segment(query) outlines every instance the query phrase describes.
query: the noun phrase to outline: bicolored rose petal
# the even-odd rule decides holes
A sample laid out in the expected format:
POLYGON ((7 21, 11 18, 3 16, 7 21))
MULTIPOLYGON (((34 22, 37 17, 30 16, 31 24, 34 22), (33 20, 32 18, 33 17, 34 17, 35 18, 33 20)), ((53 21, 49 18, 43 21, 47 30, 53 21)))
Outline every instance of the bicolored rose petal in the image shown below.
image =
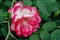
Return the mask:
POLYGON ((12 22, 10 29, 13 31, 15 31, 15 26, 12 22))
POLYGON ((32 34, 33 28, 33 27, 26 22, 24 20, 22 27, 22 34, 26 37, 32 34))
POLYGON ((37 24, 38 24, 38 23, 36 19, 37 18, 31 17, 28 21, 29 24, 33 26, 37 24))
POLYGON ((13 12, 14 8, 11 8, 7 11, 11 14, 11 18, 13 18, 14 13, 13 12))
POLYGON ((19 23, 16 28, 15 26, 16 31, 15 29, 15 31, 18 36, 21 36, 21 25, 19 23))
POLYGON ((16 2, 14 5, 14 7, 21 6, 19 7, 23 7, 23 2, 21 0, 20 2, 16 2))

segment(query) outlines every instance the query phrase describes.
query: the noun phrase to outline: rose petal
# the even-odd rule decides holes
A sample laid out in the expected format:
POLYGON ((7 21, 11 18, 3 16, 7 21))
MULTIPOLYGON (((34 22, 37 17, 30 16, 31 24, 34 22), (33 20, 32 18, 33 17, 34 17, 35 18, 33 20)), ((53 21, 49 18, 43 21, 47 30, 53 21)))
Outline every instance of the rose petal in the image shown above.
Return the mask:
POLYGON ((15 31, 18 36, 21 36, 21 27, 19 23, 15 28, 15 31))
POLYGON ((13 31, 15 31, 15 26, 12 22, 10 29, 13 31))
POLYGON ((23 2, 21 0, 20 2, 16 2, 14 5, 14 7, 21 6, 19 7, 23 7, 23 2))

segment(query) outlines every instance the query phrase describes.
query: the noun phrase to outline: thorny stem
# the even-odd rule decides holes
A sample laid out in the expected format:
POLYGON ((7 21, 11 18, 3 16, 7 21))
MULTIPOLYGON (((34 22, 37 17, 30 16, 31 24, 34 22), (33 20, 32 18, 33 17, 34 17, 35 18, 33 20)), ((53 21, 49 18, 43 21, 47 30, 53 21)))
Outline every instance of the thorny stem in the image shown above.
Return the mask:
POLYGON ((9 35, 9 31, 5 39, 6 40, 8 40, 9 35))
POLYGON ((12 36, 14 35, 10 32, 10 35, 16 40, 18 40, 14 37, 16 36, 12 36))
MULTIPOLYGON (((10 34, 10 36, 11 36, 16 40, 18 40, 14 37, 16 36, 12 36, 14 35, 10 32, 10 25, 9 21, 7 21, 8 25, 8 33, 5 39, 6 40, 8 40, 10 34)), ((13 7, 13 5, 15 1, 16 0, 12 0, 12 4, 11 7, 13 7)), ((0 22, 2 23, 6 23, 5 20, 4 22, 0 22)))
MULTIPOLYGON (((0 24, 3 23, 8 23, 8 33, 5 39, 6 40, 8 40, 10 34, 10 36, 11 36, 16 40, 17 40, 14 35, 10 32, 10 25, 9 21, 2 21, 4 22, 0 22, 0 24)), ((11 7, 13 7, 13 5, 15 1, 16 0, 12 0, 12 4, 11 7)))
POLYGON ((3 23, 7 23, 9 21, 2 21, 4 22, 0 22, 0 24, 3 23))
POLYGON ((8 33, 5 39, 5 40, 9 40, 8 39, 10 32, 10 25, 8 21, 8 33))
POLYGON ((8 33, 5 39, 6 40, 8 40, 9 34, 11 36, 16 40, 18 40, 14 37, 16 36, 12 36, 14 35, 10 32, 10 25, 9 21, 7 21, 8 25, 8 33))

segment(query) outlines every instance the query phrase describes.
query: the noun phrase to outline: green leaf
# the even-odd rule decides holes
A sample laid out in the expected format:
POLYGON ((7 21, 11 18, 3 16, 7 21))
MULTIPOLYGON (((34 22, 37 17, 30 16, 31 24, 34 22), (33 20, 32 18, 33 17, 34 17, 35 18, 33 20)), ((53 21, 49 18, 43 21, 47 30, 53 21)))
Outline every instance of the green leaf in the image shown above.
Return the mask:
POLYGON ((56 29, 56 23, 54 22, 48 22, 44 24, 43 23, 42 29, 49 31, 52 31, 55 27, 56 29))
POLYGON ((5 5, 9 7, 11 6, 11 1, 5 1, 4 4, 5 5))
POLYGON ((30 0, 23 0, 24 4, 24 5, 31 6, 32 5, 32 1, 30 0))
POLYGON ((60 14, 60 10, 58 10, 54 15, 54 17, 58 16, 60 14))
POLYGON ((7 25, 8 27, 7 23, 3 24, 4 23, 0 24, 1 29, 1 33, 5 38, 8 32, 8 31, 7 27, 8 29, 7 25))
POLYGON ((49 15, 43 4, 42 4, 40 0, 37 0, 37 6, 39 9, 41 17, 45 20, 49 19, 48 18, 48 14, 49 15))
POLYGON ((1 29, 2 36, 3 34, 5 38, 7 34, 7 31, 3 28, 1 28, 1 29))
POLYGON ((55 30, 51 33, 51 40, 60 40, 60 29, 57 29, 55 30))
POLYGON ((0 0, 1 3, 3 1, 1 0, 0 0))
POLYGON ((39 35, 38 34, 34 34, 29 37, 30 39, 31 40, 40 40, 39 37, 39 35))
POLYGON ((6 17, 7 19, 9 15, 7 12, 6 12, 2 10, 0 10, 0 21, 4 21, 6 17))
POLYGON ((26 40, 26 38, 22 37, 20 37, 16 39, 20 40, 26 40))
POLYGON ((8 40, 16 40, 14 38, 9 35, 9 36, 8 40))
POLYGON ((40 35, 41 40, 49 40, 49 33, 46 31, 42 31, 41 30, 40 35))
POLYGON ((37 3, 36 3, 39 10, 41 16, 43 20, 47 21, 49 16, 51 15, 51 11, 55 11, 59 9, 58 7, 59 7, 56 1, 57 0, 37 0, 37 3))
POLYGON ((8 15, 8 14, 5 10, 4 12, 1 8, 0 12, 0 16, 3 17, 9 16, 8 15))
POLYGON ((7 11, 9 7, 5 5, 3 4, 5 3, 0 3, 0 9, 4 9, 2 10, 7 11))

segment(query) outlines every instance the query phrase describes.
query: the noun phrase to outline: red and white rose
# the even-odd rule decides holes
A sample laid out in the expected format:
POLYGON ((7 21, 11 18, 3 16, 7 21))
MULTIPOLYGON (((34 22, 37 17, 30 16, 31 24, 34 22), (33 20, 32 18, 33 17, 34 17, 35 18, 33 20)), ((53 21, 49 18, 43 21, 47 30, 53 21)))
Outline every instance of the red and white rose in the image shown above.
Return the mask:
POLYGON ((23 2, 16 2, 14 5, 14 7, 9 9, 8 12, 12 14, 11 16, 12 20, 12 23, 10 29, 11 27, 11 30, 15 32, 18 36, 22 36, 26 37, 30 35, 34 32, 38 30, 40 28, 40 24, 39 24, 41 21, 41 17, 39 15, 36 7, 27 6, 23 6, 23 2))

